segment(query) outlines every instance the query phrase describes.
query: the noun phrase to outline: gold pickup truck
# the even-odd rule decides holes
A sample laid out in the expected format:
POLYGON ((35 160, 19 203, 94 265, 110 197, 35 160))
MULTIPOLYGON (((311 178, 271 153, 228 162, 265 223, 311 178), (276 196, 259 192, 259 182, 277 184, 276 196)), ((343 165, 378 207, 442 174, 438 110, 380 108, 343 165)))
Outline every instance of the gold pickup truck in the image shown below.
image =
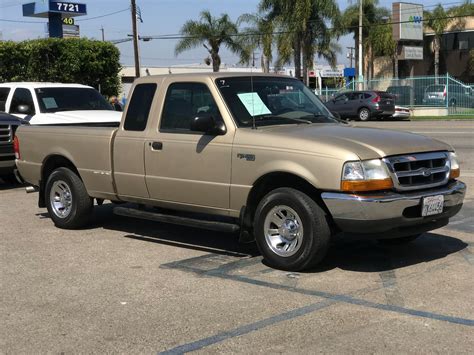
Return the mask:
POLYGON ((119 127, 24 126, 19 128, 15 140, 16 163, 22 177, 39 192, 39 207, 46 207, 55 225, 61 228, 78 228, 86 224, 93 210, 94 201, 130 202, 113 210, 120 215, 231 232, 239 232, 242 241, 255 240, 266 261, 272 266, 287 270, 309 269, 324 258, 332 235, 343 232, 376 239, 386 243, 406 243, 424 232, 444 226, 462 207, 466 186, 458 180, 460 169, 453 148, 442 142, 416 134, 369 128, 354 128, 337 120, 314 94, 298 80, 280 75, 214 74, 148 76, 135 81, 119 127), (152 206, 177 213, 163 213, 152 206))

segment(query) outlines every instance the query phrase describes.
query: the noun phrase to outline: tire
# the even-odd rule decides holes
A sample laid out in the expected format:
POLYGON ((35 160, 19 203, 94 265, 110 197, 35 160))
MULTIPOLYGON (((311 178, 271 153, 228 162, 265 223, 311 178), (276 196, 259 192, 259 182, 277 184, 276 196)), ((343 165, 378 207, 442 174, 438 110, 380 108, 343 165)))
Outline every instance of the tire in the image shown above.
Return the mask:
POLYGON ((423 234, 417 234, 415 235, 414 235, 402 237, 390 239, 378 239, 378 243, 389 246, 403 245, 411 242, 415 240, 420 236, 423 234))
POLYGON ((93 199, 89 196, 81 179, 70 169, 62 167, 55 170, 48 178, 45 189, 45 196, 46 206, 50 216, 56 226, 65 229, 76 229, 85 226, 88 222, 92 212, 93 204, 93 199))
POLYGON ((370 119, 370 110, 364 107, 358 111, 358 117, 360 121, 369 121, 370 119))
POLYGON ((328 247, 331 235, 330 229, 326 220, 326 214, 315 201, 300 191, 290 188, 278 188, 267 194, 260 202, 257 207, 254 220, 254 232, 258 248, 267 263, 274 268, 290 271, 299 271, 313 267, 325 257, 328 247))

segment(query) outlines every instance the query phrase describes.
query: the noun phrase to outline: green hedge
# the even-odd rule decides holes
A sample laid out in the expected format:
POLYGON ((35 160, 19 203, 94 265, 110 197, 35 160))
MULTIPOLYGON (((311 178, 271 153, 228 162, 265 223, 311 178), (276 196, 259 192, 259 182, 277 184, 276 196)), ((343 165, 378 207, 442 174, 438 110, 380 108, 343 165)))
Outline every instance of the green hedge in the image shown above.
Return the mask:
POLYGON ((119 50, 112 43, 85 39, 61 39, 49 38, 47 39, 30 40, 21 42, 5 41, 0 41, 0 82, 21 81, 41 81, 69 83, 78 83, 92 86, 101 91, 106 96, 117 95, 120 88, 119 72, 121 68, 119 60, 120 56, 119 50))

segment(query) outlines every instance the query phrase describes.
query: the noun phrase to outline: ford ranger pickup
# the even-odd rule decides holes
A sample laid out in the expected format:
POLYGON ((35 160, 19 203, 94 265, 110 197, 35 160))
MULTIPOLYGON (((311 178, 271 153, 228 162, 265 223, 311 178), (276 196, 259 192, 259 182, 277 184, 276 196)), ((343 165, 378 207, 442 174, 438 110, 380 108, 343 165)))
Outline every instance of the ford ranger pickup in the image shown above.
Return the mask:
POLYGON ((119 215, 238 233, 242 241, 254 240, 266 261, 274 267, 287 270, 310 269, 324 258, 332 236, 341 232, 392 244, 412 241, 422 233, 444 226, 462 207, 466 186, 459 180, 460 166, 452 146, 428 137, 405 132, 368 128, 356 128, 338 121, 315 95, 297 79, 266 74, 214 73, 153 76, 137 79, 134 83, 119 127, 22 126, 18 129, 14 143, 17 165, 21 176, 39 192, 39 207, 46 207, 55 225, 61 228, 78 228, 86 224, 93 211, 94 201, 129 202, 115 207, 114 212, 119 215))

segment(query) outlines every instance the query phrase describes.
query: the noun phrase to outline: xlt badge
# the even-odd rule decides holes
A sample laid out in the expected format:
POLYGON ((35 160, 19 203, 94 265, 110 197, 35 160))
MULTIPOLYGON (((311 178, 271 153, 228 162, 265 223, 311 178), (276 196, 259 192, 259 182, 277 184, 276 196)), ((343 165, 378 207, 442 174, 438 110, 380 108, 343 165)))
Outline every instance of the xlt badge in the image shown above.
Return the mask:
POLYGON ((256 159, 254 154, 248 154, 238 153, 237 156, 240 159, 244 159, 248 161, 255 161, 255 159, 256 159))

